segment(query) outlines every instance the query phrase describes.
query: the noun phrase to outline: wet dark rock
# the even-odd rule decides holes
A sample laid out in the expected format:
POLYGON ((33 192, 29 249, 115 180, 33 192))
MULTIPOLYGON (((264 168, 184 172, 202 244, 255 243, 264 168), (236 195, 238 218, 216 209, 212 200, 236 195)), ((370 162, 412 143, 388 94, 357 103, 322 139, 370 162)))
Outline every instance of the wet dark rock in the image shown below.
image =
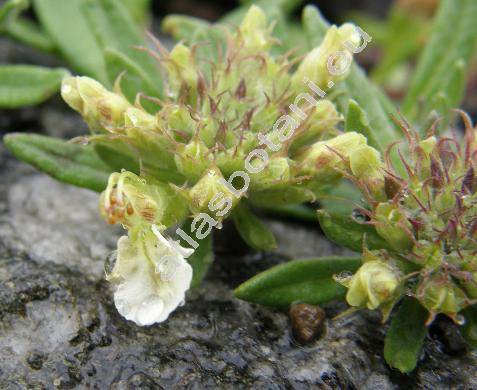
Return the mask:
MULTIPOLYGON (((382 358, 384 331, 377 313, 362 312, 328 322, 327 330, 321 339, 302 345, 296 343, 287 313, 254 305, 232 298, 231 289, 257 272, 290 258, 344 253, 323 239, 318 229, 273 221, 269 223, 281 244, 276 254, 234 253, 223 247, 202 287, 189 293, 186 304, 177 310, 166 323, 144 328, 122 319, 113 306, 110 286, 104 279, 103 265, 121 233, 119 229, 106 225, 97 214, 97 194, 58 183, 7 155, 0 144, 0 309, 0 388, 110 388, 114 389, 207 388, 320 388, 327 389, 350 388, 381 389, 406 388, 477 388, 477 379, 474 374, 477 357, 464 351, 448 353, 440 340, 429 336, 418 370, 407 377, 389 369, 382 358)), ((329 318, 346 309, 344 303, 324 306, 329 318)))
POLYGON ((463 337, 459 331, 458 326, 452 320, 445 316, 438 316, 432 325, 430 329, 430 334, 437 342, 441 342, 443 350, 448 354, 461 354, 468 349, 468 345, 463 337))

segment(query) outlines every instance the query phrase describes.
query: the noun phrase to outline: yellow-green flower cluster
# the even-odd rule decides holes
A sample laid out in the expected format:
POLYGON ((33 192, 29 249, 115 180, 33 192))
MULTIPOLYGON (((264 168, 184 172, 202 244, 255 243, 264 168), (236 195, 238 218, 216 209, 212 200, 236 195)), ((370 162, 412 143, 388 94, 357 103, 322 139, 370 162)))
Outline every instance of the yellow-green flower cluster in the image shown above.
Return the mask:
POLYGON ((374 226, 376 231, 387 243, 387 248, 372 253, 378 260, 364 264, 355 275, 343 283, 349 288, 347 298, 349 305, 384 309, 391 301, 395 303, 403 293, 413 296, 429 311, 429 324, 438 313, 443 313, 459 323, 463 320, 459 313, 464 308, 477 302, 477 177, 476 173, 477 153, 475 134, 468 117, 462 114, 467 127, 464 139, 453 137, 436 138, 433 134, 421 141, 415 132, 402 126, 408 140, 406 151, 399 164, 392 164, 388 155, 387 163, 383 163, 376 151, 365 149, 359 164, 364 164, 367 169, 353 167, 352 156, 347 167, 349 175, 360 187, 369 204, 369 210, 362 210, 368 219, 366 223, 374 226), (399 283, 403 289, 396 289, 399 283))
POLYGON ((338 52, 347 64, 352 58, 352 49, 360 44, 360 35, 352 24, 330 28, 322 44, 309 53, 293 71, 293 61, 287 57, 275 58, 269 53, 274 41, 271 25, 259 7, 252 6, 236 30, 221 26, 222 40, 205 52, 203 43, 189 46, 180 41, 170 52, 161 47, 157 73, 164 76, 164 96, 148 98, 157 103, 157 109, 149 112, 141 106, 141 97, 131 104, 121 93, 119 79, 113 92, 88 77, 70 77, 63 81, 62 96, 71 107, 82 114, 92 131, 89 142, 105 146, 137 162, 138 172, 113 173, 108 188, 102 197, 101 208, 108 221, 122 224, 129 228, 143 220, 167 227, 187 214, 195 216, 211 210, 213 219, 219 221, 229 214, 241 198, 246 197, 255 205, 293 203, 313 200, 327 187, 339 178, 340 153, 348 155, 356 147, 366 145, 366 138, 355 133, 341 134, 338 127, 342 119, 333 103, 323 98, 330 87, 329 82, 337 83, 345 77, 348 69, 336 75, 326 60, 338 52), (171 197, 177 200, 177 205, 168 208, 171 197))
MULTIPOLYGON (((109 91, 96 81, 86 77, 68 77, 63 81, 62 96, 67 103, 84 117, 93 133, 86 139, 95 145, 101 157, 107 151, 124 170, 111 174, 108 185, 100 198, 100 212, 108 222, 122 224, 129 232, 118 244, 118 262, 110 279, 117 284, 115 299, 118 309, 125 317, 143 325, 164 320, 183 299, 192 278, 183 258, 191 254, 176 242, 161 236, 164 231, 192 216, 191 231, 197 240, 204 238, 230 214, 244 196, 253 204, 267 206, 313 200, 328 186, 340 178, 341 158, 366 144, 365 138, 355 133, 340 134, 338 127, 342 119, 332 101, 324 99, 328 90, 347 75, 352 57, 360 42, 360 33, 350 24, 330 28, 321 45, 310 52, 293 71, 295 60, 285 57, 275 58, 269 53, 273 43, 272 27, 259 7, 252 6, 238 28, 218 27, 221 38, 216 42, 200 42, 190 45, 180 42, 169 51, 159 45, 157 73, 163 87, 163 95, 148 97, 139 94, 133 103, 121 93, 121 77, 115 84, 114 91, 109 91), (147 286, 147 290, 139 291, 141 285, 147 286)), ((179 227, 175 233, 196 250, 199 243, 179 227)))

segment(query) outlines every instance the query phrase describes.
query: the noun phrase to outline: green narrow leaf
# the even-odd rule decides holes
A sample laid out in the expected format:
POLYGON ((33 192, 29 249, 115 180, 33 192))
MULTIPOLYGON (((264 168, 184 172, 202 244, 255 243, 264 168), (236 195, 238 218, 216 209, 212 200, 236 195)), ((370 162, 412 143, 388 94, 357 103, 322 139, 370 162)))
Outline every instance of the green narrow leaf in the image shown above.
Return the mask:
POLYGON ((111 144, 115 141, 110 141, 107 145, 98 143, 94 144, 94 149, 99 158, 109 167, 110 167, 112 172, 120 172, 124 169, 135 174, 139 174, 140 170, 139 166, 139 162, 130 155, 123 153, 117 148, 111 147, 111 144))
POLYGON ((0 7, 0 30, 4 24, 9 24, 10 20, 16 18, 20 12, 28 8, 29 4, 28 0, 6 0, 0 7))
POLYGON ((267 214, 271 216, 280 217, 284 217, 284 218, 307 222, 312 222, 316 223, 317 220, 316 215, 316 210, 301 204, 293 204, 289 205, 284 205, 280 206, 268 207, 263 208, 263 211, 267 214))
MULTIPOLYGON (((213 247, 213 234, 212 232, 207 236, 198 242, 199 246, 190 257, 187 258, 187 260, 193 269, 193 276, 191 284, 191 288, 197 287, 206 275, 208 270, 213 262, 214 258, 213 247)), ((189 236, 193 237, 194 235, 191 231, 191 220, 187 220, 182 227, 182 228, 189 236)))
POLYGON ((129 12, 134 20, 137 24, 137 25, 142 27, 146 26, 150 23, 151 19, 151 0, 122 0, 122 2, 129 12))
MULTIPOLYGON (((141 69, 141 74, 147 76, 148 84, 152 83, 154 90, 156 96, 161 97, 162 84, 157 62, 150 53, 143 50, 139 50, 138 47, 146 47, 145 34, 135 23, 128 11, 121 2, 113 0, 86 0, 82 10, 96 39, 103 50, 107 48, 112 49, 123 54, 123 59, 128 58, 128 67, 127 71, 133 63, 135 68, 141 69)), ((111 84, 120 74, 123 70, 114 72, 117 74, 109 74, 111 84)), ((137 90, 136 93, 145 91, 137 90)))
POLYGON ((257 275, 240 285, 235 291, 235 296, 240 299, 273 307, 286 307, 297 301, 313 304, 321 304, 332 300, 345 298, 346 289, 333 280, 333 275, 346 271, 353 272, 357 270, 361 264, 361 259, 357 257, 324 257, 315 259, 297 260, 275 266, 257 275))
POLYGON ((90 76, 95 78, 106 85, 109 81, 107 77, 103 55, 87 22, 80 11, 84 0, 33 0, 35 12, 42 26, 58 48, 61 53, 76 71, 82 74, 90 76))
MULTIPOLYGON (((121 74, 121 89, 125 96, 130 102, 134 102, 138 92, 141 92, 149 96, 160 96, 161 92, 154 80, 150 79, 149 75, 132 59, 125 54, 112 48, 106 48, 105 53, 105 57, 108 73, 111 80, 115 80, 121 74)), ((152 113, 156 112, 158 109, 158 105, 146 100, 142 100, 141 103, 143 107, 152 113)))
POLYGON ((51 52, 55 49, 54 44, 48 36, 43 32, 38 24, 27 19, 19 17, 19 14, 30 7, 30 2, 27 0, 7 0, 0 8, 0 34, 4 34, 9 37, 19 42, 47 52, 51 52))
POLYGON ((428 314, 415 298, 405 297, 402 302, 397 312, 392 319, 390 327, 386 335, 384 349, 384 355, 387 362, 390 366, 399 370, 404 373, 409 373, 416 367, 421 351, 424 340, 427 333, 427 328, 425 324, 428 314))
POLYGON ((466 86, 466 66, 463 60, 458 60, 449 70, 449 74, 447 80, 444 80, 440 88, 431 98, 426 107, 426 113, 427 117, 422 116, 424 120, 423 123, 423 128, 425 129, 431 126, 434 121, 439 118, 441 119, 438 125, 440 129, 446 129, 453 114, 452 109, 456 108, 464 95, 466 86))
POLYGON ((472 349, 477 349, 477 306, 476 305, 472 306, 469 306, 460 313, 465 316, 465 324, 461 328, 461 332, 464 337, 469 345, 470 345, 472 349))
MULTIPOLYGON (((382 145, 388 145, 401 138, 402 134, 396 127, 391 119, 392 115, 396 115, 396 110, 394 106, 379 88, 369 80, 364 71, 357 64, 352 63, 350 73, 344 81, 345 88, 351 98, 355 100, 360 107, 365 111, 369 119, 370 128, 379 129, 375 134, 376 138, 375 142, 379 142, 382 145)), ((346 112, 349 107, 341 107, 346 112)))
POLYGON ((91 189, 99 192, 106 188, 107 182, 111 169, 99 159, 91 146, 87 146, 70 143, 60 139, 35 134, 17 133, 6 134, 4 140, 5 146, 18 158, 34 166, 38 169, 48 174, 58 180, 64 182, 80 187, 91 189))
POLYGON ((363 198, 361 193, 357 187, 349 181, 345 180, 342 180, 327 190, 326 193, 319 197, 319 201, 321 208, 332 214, 351 215, 354 210, 358 206, 365 206, 363 198))
MULTIPOLYGON (((404 10, 396 3, 390 11, 386 23, 382 24, 386 26, 386 37, 379 43, 382 53, 382 57, 377 65, 372 71, 372 79, 379 83, 385 82, 392 73, 399 65, 412 58, 416 55, 428 36, 430 24, 427 18, 422 15, 404 10)), ((374 40, 378 40, 373 31, 368 31, 374 40)), ((362 28, 369 29, 368 25, 362 24, 362 28)))
MULTIPOLYGON (((475 48, 477 40, 474 25, 477 18, 477 2, 473 0, 442 0, 435 19, 430 40, 420 58, 403 104, 403 112, 410 121, 428 117, 429 103, 434 95, 440 90, 442 85, 448 84, 448 80, 453 77, 453 72, 450 71, 457 61, 462 61, 467 65, 475 48)), ((449 101, 453 106, 458 105, 458 101, 449 101)))
POLYGON ((351 99, 348 105, 348 111, 346 116, 345 127, 345 131, 348 132, 354 131, 363 134, 367 139, 367 143, 375 148, 381 152, 385 152, 385 147, 377 138, 374 129, 371 128, 367 114, 361 108, 357 102, 351 99))
POLYGON ((45 52, 53 53, 56 49, 55 43, 52 40, 41 28, 38 24, 25 18, 17 18, 10 21, 5 27, 4 34, 19 42, 45 52))
POLYGON ((317 210, 318 218, 321 228, 328 239, 333 242, 357 252, 362 252, 364 242, 368 249, 390 249, 389 244, 380 236, 378 234, 373 226, 360 224, 347 215, 331 213, 321 210, 317 210))
POLYGON ((451 108, 456 108, 464 96, 465 92, 466 82, 466 73, 467 63, 462 59, 460 59, 455 62, 451 68, 451 72, 448 80, 448 84, 443 88, 450 102, 451 108))
MULTIPOLYGON (((357 103, 367 114, 371 128, 379 130, 376 141, 380 142, 383 145, 387 145, 396 140, 401 136, 389 116, 395 113, 395 109, 393 105, 376 85, 373 84, 367 77, 365 73, 357 64, 353 63, 349 74, 342 84, 346 97, 338 100, 342 112, 348 112, 348 106, 349 98, 354 99, 357 103)), ((302 18, 303 25, 308 42, 308 47, 310 50, 319 45, 323 39, 329 27, 328 23, 323 17, 317 8, 313 6, 307 6, 304 10, 302 18)))
POLYGON ((51 69, 38 66, 28 65, 6 65, 0 67, 0 108, 15 108, 27 105, 32 105, 37 104, 47 99, 57 91, 59 90, 62 78, 69 74, 67 70, 63 69, 51 69))
POLYGON ((312 49, 320 44, 324 37, 329 27, 329 25, 324 18, 317 7, 311 5, 307 5, 303 10, 302 17, 302 22, 304 30, 308 45, 308 49, 312 49))
POLYGON ((249 246, 257 250, 271 250, 276 248, 276 240, 272 233, 249 208, 244 202, 240 202, 235 208, 232 213, 232 217, 236 228, 243 239, 249 246))

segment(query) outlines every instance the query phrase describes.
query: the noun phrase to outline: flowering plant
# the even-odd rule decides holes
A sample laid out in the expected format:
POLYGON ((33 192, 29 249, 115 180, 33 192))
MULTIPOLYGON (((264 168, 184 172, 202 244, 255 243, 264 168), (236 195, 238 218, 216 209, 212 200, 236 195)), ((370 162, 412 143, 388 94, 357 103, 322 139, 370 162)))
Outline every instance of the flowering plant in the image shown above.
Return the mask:
MULTIPOLYGON (((466 116, 466 138, 442 136, 450 121, 449 108, 458 105, 462 95, 465 66, 475 42, 462 27, 452 36, 444 26, 450 17, 457 25, 469 26, 477 15, 477 3, 464 0, 457 12, 451 0, 442 1, 434 30, 402 108, 412 125, 397 118, 394 106, 351 60, 372 38, 356 25, 329 26, 314 6, 304 9, 302 31, 308 49, 298 53, 283 50, 295 46, 285 32, 289 26, 283 12, 285 2, 263 2, 266 12, 257 6, 247 7, 230 18, 235 24, 212 24, 176 15, 165 19, 163 28, 180 40, 170 51, 151 35, 148 42, 123 2, 100 0, 82 10, 95 37, 94 46, 105 62, 85 69, 88 76, 69 76, 61 70, 61 95, 69 106, 81 114, 92 132, 70 142, 29 134, 10 134, 4 142, 14 154, 60 180, 100 192, 99 211, 108 223, 121 225, 128 233, 118 240, 115 260, 105 275, 114 287, 114 300, 119 313, 140 326, 163 322, 185 299, 187 290, 200 282, 212 260, 212 232, 230 217, 244 241, 257 250, 273 250, 276 239, 253 212, 261 208, 289 213, 302 203, 320 201, 323 207, 317 214, 322 229, 329 239, 358 252, 361 256, 290 261, 256 276, 236 289, 237 298, 283 308, 297 301, 315 304, 342 298, 353 308, 380 309, 385 321, 397 307, 385 344, 385 356, 389 364, 405 372, 414 369, 426 330, 436 315, 443 314, 466 326, 463 332, 475 346, 476 303, 475 228, 475 134, 466 116), (345 204, 352 204, 357 192, 360 199, 353 211, 331 200, 344 179, 356 185, 345 193, 345 204), (444 55, 435 42, 445 39, 452 51, 444 55), (445 57, 449 72, 435 60, 445 57), (438 115, 443 120, 424 132, 438 115), (405 149, 396 150, 404 135, 405 149)), ((35 1, 38 12, 55 5, 56 0, 35 1)), ((44 17, 45 26, 58 32, 58 24, 44 17)), ((1 16, 14 9, 17 2, 11 0, 1 16)), ((72 13, 71 3, 61 2, 62 9, 72 13)), ((71 48, 56 37, 65 54, 71 48)))

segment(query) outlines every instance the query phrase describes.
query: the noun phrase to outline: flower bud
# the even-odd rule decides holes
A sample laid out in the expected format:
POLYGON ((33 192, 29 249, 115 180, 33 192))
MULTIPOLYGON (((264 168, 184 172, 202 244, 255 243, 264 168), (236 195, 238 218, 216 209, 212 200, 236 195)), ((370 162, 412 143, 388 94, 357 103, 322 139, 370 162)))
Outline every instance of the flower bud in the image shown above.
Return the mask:
POLYGON ((177 96, 181 88, 184 86, 194 91, 197 89, 198 75, 194 58, 190 49, 181 43, 177 43, 174 47, 169 56, 170 61, 165 63, 166 68, 168 72, 168 78, 172 95, 177 96))
POLYGON ((167 226, 170 226, 186 216, 187 206, 185 199, 181 198, 172 188, 167 185, 151 180, 146 180, 130 172, 125 171, 111 174, 106 189, 101 195, 100 200, 100 211, 103 217, 111 224, 120 223, 128 227, 136 226, 144 222, 167 226))
MULTIPOLYGON (((269 160, 269 162, 265 168, 259 172, 250 175, 251 181, 251 189, 255 191, 259 191, 263 190, 272 189, 276 186, 281 186, 290 180, 290 170, 289 159, 284 157, 274 157, 269 160)), ((252 166, 254 165, 252 161, 252 166)))
POLYGON ((216 214, 223 218, 229 214, 233 206, 237 205, 238 199, 222 181, 223 177, 219 169, 217 168, 210 168, 203 176, 188 192, 188 196, 190 200, 189 207, 193 214, 198 214, 202 212, 210 213, 212 204, 219 200, 219 198, 228 198, 229 205, 224 213, 216 214))
POLYGON ((456 204, 456 197, 453 188, 449 186, 443 188, 436 194, 434 202, 434 208, 438 214, 442 217, 449 217, 452 213, 456 204))
POLYGON ((243 42, 243 46, 246 51, 251 53, 269 50, 272 44, 267 27, 267 19, 265 13, 258 7, 252 4, 239 27, 240 37, 243 42))
POLYGON ((105 127, 122 127, 124 124, 124 114, 131 105, 123 96, 109 91, 98 82, 88 77, 83 77, 78 76, 74 77, 67 77, 62 80, 61 95, 67 104, 82 115, 93 130, 101 130, 105 127))
POLYGON ((366 144, 366 138, 362 135, 355 132, 348 132, 328 140, 315 143, 303 152, 296 156, 296 161, 301 162, 299 174, 307 175, 311 175, 326 181, 333 181, 342 175, 336 170, 343 170, 346 168, 342 157, 347 157, 351 152, 361 145, 366 144))
POLYGON ((126 127, 132 127, 146 129, 154 129, 157 125, 157 121, 155 116, 148 113, 144 110, 136 107, 129 107, 126 111, 124 115, 124 122, 126 127))
POLYGON ((171 105, 167 112, 167 116, 164 118, 169 127, 172 131, 179 130, 189 137, 193 136, 197 128, 198 123, 192 119, 190 112, 184 105, 171 105))
POLYGON ((374 220, 376 222, 375 226, 377 233, 389 243, 393 249, 400 251, 410 249, 413 245, 413 241, 410 235, 412 234, 412 226, 403 211, 398 208, 398 206, 390 203, 380 203, 375 210, 374 220))
POLYGON ((298 89, 302 89, 303 78, 307 78, 317 84, 321 89, 326 90, 332 86, 331 82, 336 83, 342 80, 347 76, 352 60, 352 54, 345 42, 349 42, 352 46, 359 46, 360 40, 360 36, 354 25, 347 23, 339 27, 331 26, 327 32, 321 45, 312 50, 302 61, 292 78, 292 85, 298 89))
POLYGON ((419 157, 420 161, 419 166, 419 174, 421 178, 425 179, 431 176, 431 155, 437 143, 437 139, 433 136, 431 136, 419 142, 419 151, 420 149, 419 157))
POLYGON ((466 307, 467 298, 465 292, 445 276, 437 275, 428 279, 424 279, 418 289, 418 293, 417 295, 420 302, 431 314, 431 319, 437 314, 442 313, 456 320, 456 316, 462 309, 466 307))
POLYGON ((470 298, 475 299, 473 300, 477 299, 477 271, 475 271, 475 266, 472 262, 473 267, 473 271, 468 272, 469 277, 464 279, 460 282, 463 287, 470 298))
POLYGON ((203 175, 206 170, 210 165, 212 157, 206 145, 200 140, 195 139, 185 145, 183 144, 179 144, 174 159, 177 168, 180 173, 185 176, 189 183, 196 183, 203 175))
POLYGON ((350 153, 349 158, 351 172, 357 179, 363 182, 376 200, 386 200, 385 185, 385 180, 383 172, 383 165, 380 154, 377 150, 367 145, 360 145, 350 153))
POLYGON ((291 151, 297 150, 302 147, 317 139, 320 139, 320 136, 330 131, 336 131, 335 127, 342 119, 335 106, 331 101, 322 99, 318 101, 313 111, 307 120, 309 127, 302 133, 296 136, 292 144, 291 151))
POLYGON ((339 280, 341 284, 348 288, 346 299, 349 305, 359 307, 366 307, 372 310, 385 306, 396 299, 398 290, 400 283, 399 272, 388 264, 381 260, 372 260, 364 263, 356 272, 353 276, 339 280))

